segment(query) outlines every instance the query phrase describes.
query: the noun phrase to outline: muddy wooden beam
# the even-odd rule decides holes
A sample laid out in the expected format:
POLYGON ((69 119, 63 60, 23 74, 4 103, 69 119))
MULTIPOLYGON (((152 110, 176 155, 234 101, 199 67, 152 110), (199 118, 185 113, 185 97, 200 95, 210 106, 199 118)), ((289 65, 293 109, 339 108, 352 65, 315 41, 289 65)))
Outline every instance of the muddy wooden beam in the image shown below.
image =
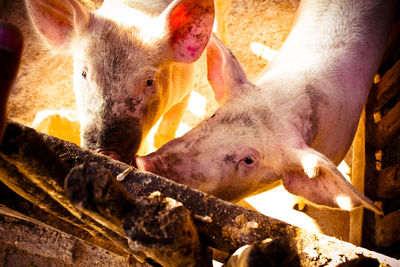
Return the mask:
POLYGON ((73 224, 83 228, 99 238, 106 238, 123 249, 129 255, 132 251, 127 242, 126 238, 101 225, 91 218, 79 211, 73 206, 65 195, 64 188, 64 180, 69 170, 69 166, 59 159, 52 149, 49 148, 43 140, 42 136, 32 129, 28 127, 18 124, 10 123, 7 128, 0 149, 0 177, 1 181, 18 194, 42 208, 47 212, 52 213, 61 218, 73 224))
POLYGON ((312 264, 336 265, 345 260, 351 260, 363 255, 376 258, 382 263, 387 263, 393 266, 399 265, 399 262, 389 257, 363 249, 327 236, 316 234, 311 234, 304 230, 239 206, 221 200, 196 190, 191 190, 186 186, 178 184, 153 174, 139 171, 133 167, 81 148, 75 145, 47 135, 43 135, 45 142, 66 162, 72 167, 85 162, 96 162, 106 167, 120 182, 133 198, 146 196, 155 191, 159 191, 165 196, 173 198, 180 202, 194 214, 194 222, 203 240, 210 246, 222 251, 231 253, 241 246, 265 239, 278 237, 288 240, 290 247, 295 249, 298 253, 302 266, 308 266, 312 264))
POLYGON ((165 267, 184 266, 210 266, 211 262, 206 253, 206 248, 201 245, 197 230, 194 225, 190 212, 180 203, 170 198, 163 198, 159 192, 154 192, 150 196, 133 199, 120 183, 113 177, 109 171, 100 164, 92 162, 79 165, 73 168, 67 177, 65 185, 67 196, 81 210, 111 229, 127 235, 130 239, 130 247, 149 263, 158 263, 165 267))

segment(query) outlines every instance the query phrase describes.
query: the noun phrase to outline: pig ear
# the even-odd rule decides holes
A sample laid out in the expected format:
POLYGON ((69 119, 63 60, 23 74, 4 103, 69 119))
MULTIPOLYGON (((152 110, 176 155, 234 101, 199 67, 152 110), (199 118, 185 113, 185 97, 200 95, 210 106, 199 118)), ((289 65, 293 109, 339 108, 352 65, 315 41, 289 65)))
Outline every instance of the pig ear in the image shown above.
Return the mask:
POLYGON ((191 63, 195 61, 200 57, 208 42, 212 31, 214 20, 214 4, 213 0, 174 0, 164 13, 166 20, 166 29, 169 34, 169 49, 173 60, 185 63, 191 63))
POLYGON ((228 98, 238 93, 241 89, 243 84, 249 82, 243 69, 237 59, 225 45, 213 34, 207 47, 207 78, 214 92, 216 100, 221 104, 225 102, 228 98))
POLYGON ((292 150, 290 159, 287 159, 288 165, 285 173, 282 178, 284 187, 291 193, 303 197, 313 203, 326 206, 348 210, 361 205, 379 214, 383 213, 371 200, 361 193, 347 181, 332 162, 323 155, 316 151, 310 148, 292 150))
POLYGON ((78 30, 88 26, 90 15, 79 3, 73 0, 26 0, 28 10, 34 24, 41 35, 49 44, 56 48, 67 48, 70 46, 75 30, 78 30))

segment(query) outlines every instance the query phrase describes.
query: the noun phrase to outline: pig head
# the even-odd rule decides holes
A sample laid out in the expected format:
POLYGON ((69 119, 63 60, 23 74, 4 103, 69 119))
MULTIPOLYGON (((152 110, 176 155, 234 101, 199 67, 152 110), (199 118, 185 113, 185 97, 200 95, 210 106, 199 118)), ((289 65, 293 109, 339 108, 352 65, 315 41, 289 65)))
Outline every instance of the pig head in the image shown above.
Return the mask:
POLYGON ((226 200, 235 202, 252 195, 276 187, 282 183, 289 192, 303 197, 316 204, 337 208, 349 209, 353 207, 362 205, 378 213, 382 212, 373 202, 358 191, 345 179, 335 166, 344 156, 350 145, 358 120, 354 118, 355 122, 347 124, 347 129, 335 131, 329 121, 327 123, 333 132, 345 140, 343 143, 337 142, 333 150, 330 145, 325 147, 315 142, 324 124, 320 117, 324 108, 335 109, 335 103, 324 100, 324 92, 317 91, 318 85, 310 86, 311 81, 306 78, 300 82, 297 78, 305 73, 287 75, 270 69, 271 79, 264 79, 263 86, 256 86, 249 81, 239 63, 231 52, 217 38, 212 37, 207 48, 208 78, 214 90, 216 98, 222 105, 215 113, 183 136, 167 143, 155 152, 143 157, 137 157, 136 162, 139 169, 156 173, 178 182, 211 194, 226 200), (287 80, 274 76, 284 74, 287 80), (345 132, 345 138, 337 132, 345 132), (325 154, 330 155, 330 159, 325 154))
POLYGON ((25 0, 33 22, 41 36, 52 46, 59 50, 71 52, 74 62, 74 88, 77 108, 81 125, 81 142, 85 147, 126 162, 130 162, 153 125, 164 115, 155 138, 158 146, 173 138, 182 115, 186 108, 190 93, 193 87, 193 64, 201 55, 208 42, 212 30, 214 17, 214 5, 212 0, 138 1, 105 1, 100 9, 94 12, 89 12, 75 0, 25 0))

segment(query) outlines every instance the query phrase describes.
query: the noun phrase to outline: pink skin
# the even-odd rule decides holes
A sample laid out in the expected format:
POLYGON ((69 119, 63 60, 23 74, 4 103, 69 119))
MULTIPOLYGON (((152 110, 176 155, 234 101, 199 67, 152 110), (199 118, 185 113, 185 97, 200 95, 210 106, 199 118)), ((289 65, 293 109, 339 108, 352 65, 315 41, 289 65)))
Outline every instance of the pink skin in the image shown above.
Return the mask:
POLYGON ((301 3, 296 23, 278 54, 265 70, 256 84, 249 82, 239 63, 228 49, 216 37, 210 40, 207 50, 208 78, 217 99, 222 105, 215 113, 183 136, 166 144, 154 153, 135 159, 139 169, 153 172, 173 180, 212 194, 226 200, 237 201, 256 193, 270 189, 282 183, 290 193, 301 196, 316 204, 336 208, 350 209, 361 205, 381 215, 381 210, 369 199, 355 189, 334 166, 342 160, 350 146, 356 130, 362 108, 374 76, 379 66, 392 20, 395 1, 333 1, 327 6, 325 0, 306 0, 301 3))
POLYGON ((5 24, 0 24, 0 143, 1 143, 4 132, 6 126, 7 116, 7 102, 13 82, 17 74, 19 64, 21 56, 23 45, 23 40, 22 35, 19 30, 15 27, 11 25, 5 24))

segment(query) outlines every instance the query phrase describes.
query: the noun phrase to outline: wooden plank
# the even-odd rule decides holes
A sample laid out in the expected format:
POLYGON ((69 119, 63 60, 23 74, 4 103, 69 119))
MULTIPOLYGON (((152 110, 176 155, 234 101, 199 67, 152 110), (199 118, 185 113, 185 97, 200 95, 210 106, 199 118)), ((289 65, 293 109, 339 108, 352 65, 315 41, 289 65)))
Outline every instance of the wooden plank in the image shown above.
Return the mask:
POLYGON ((395 63, 395 64, 381 79, 377 85, 378 90, 377 93, 377 101, 375 109, 377 110, 382 108, 389 100, 395 96, 395 95, 400 93, 400 60, 395 63))
MULTIPOLYGON (((362 112, 356 134, 353 143, 353 152, 352 169, 351 182, 360 192, 364 192, 365 163, 365 125, 366 121, 365 112, 365 107, 362 112)), ((357 208, 350 211, 350 220, 349 241, 353 244, 360 246, 362 243, 362 235, 363 213, 363 208, 357 208)))
MULTIPOLYGON (((377 178, 376 180, 378 174, 376 156, 377 149, 376 146, 376 129, 377 125, 374 120, 374 108, 376 104, 376 100, 377 90, 376 84, 374 84, 371 89, 370 93, 367 99, 365 106, 365 166, 364 189, 364 194, 368 197, 373 201, 377 201, 376 187, 377 189, 377 178)), ((362 234, 362 246, 369 248, 376 248, 375 243, 375 215, 367 210, 365 210, 363 215, 362 234)))
POLYGON ((400 132, 400 102, 398 102, 382 119, 382 120, 378 122, 377 126, 376 139, 376 147, 377 149, 381 149, 395 138, 400 132))
POLYGON ((384 169, 397 164, 400 162, 400 134, 392 139, 390 143, 384 147, 381 151, 381 161, 382 169, 384 169))
POLYGON ((393 198, 400 195, 400 185, 399 181, 400 177, 400 163, 397 164, 392 166, 390 166, 384 169, 379 173, 378 180, 378 190, 377 188, 378 197, 381 198, 386 199, 393 198))
POLYGON ((400 210, 391 213, 383 217, 378 217, 376 220, 376 245, 381 248, 383 247, 387 247, 400 242, 400 228, 398 224, 400 221, 400 210))

